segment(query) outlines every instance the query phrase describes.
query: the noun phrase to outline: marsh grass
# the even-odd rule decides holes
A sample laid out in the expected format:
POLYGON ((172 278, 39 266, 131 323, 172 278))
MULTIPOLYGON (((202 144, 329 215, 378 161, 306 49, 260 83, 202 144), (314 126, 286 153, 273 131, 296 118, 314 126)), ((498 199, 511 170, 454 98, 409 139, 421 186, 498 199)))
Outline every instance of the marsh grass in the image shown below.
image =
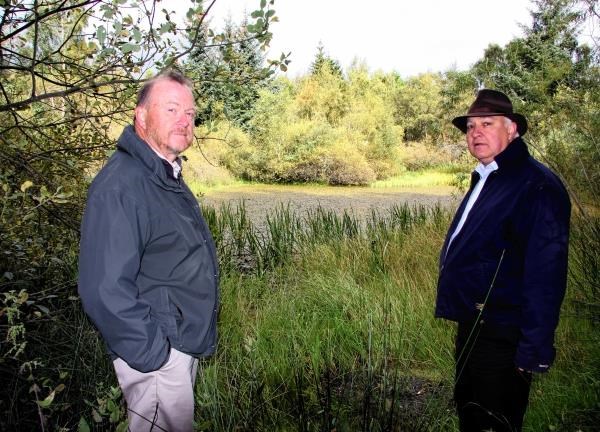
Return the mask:
MULTIPOLYGON (((453 324, 433 319, 438 254, 451 214, 441 207, 397 206, 385 212, 375 210, 363 221, 348 211, 340 213, 318 207, 297 215, 286 204, 275 209, 261 228, 246 220, 243 202, 236 207, 224 206, 217 212, 204 209, 221 243, 218 250, 238 264, 224 267, 218 355, 204 362, 197 386, 199 425, 202 430, 236 430, 441 431, 456 430, 456 420, 451 403, 453 372, 453 324)), ((593 342, 594 324, 578 314, 575 298, 581 295, 574 291, 565 302, 564 315, 556 338, 560 356, 551 374, 535 378, 525 431, 552 430, 593 430, 590 425, 599 400, 597 374, 598 342, 593 342)))
MULTIPOLYGON (((284 204, 270 212, 264 224, 253 223, 242 203, 202 209, 216 240, 221 266, 221 306, 219 320, 219 347, 215 356, 202 361, 196 385, 197 431, 456 431, 456 421, 452 401, 454 324, 433 318, 438 255, 451 214, 442 207, 397 206, 385 211, 375 210, 361 220, 350 211, 335 212, 318 207, 300 215, 284 204)), ((39 424, 36 408, 49 430, 79 430, 115 430, 126 416, 112 367, 97 334, 70 293, 74 279, 65 286, 65 299, 53 298, 51 312, 39 327, 26 324, 27 355, 35 360, 6 382, 4 394, 18 395, 1 407, 12 416, 0 421, 0 425, 18 425, 18 430, 34 430, 39 424), (57 394, 51 404, 39 410, 35 400, 34 385, 38 385, 40 400, 54 389, 57 394)), ((597 426, 600 397, 600 343, 597 334, 597 284, 598 252, 597 222, 575 219, 572 240, 569 286, 557 335, 558 358, 549 375, 536 375, 524 431, 595 431, 597 426)), ((1 368, 7 368, 16 360, 4 358, 1 368)))
POLYGON ((449 218, 441 208, 398 206, 384 213, 373 211, 366 221, 359 220, 349 212, 337 213, 317 207, 300 216, 283 204, 269 215, 263 227, 255 226, 246 220, 243 201, 235 208, 223 205, 218 212, 207 208, 203 210, 219 243, 221 257, 232 257, 237 266, 224 266, 220 323, 220 349, 216 357, 204 363, 198 389, 201 423, 207 430, 230 430, 233 426, 246 430, 397 430, 400 423, 415 430, 426 430, 429 425, 422 415, 427 412, 437 419, 440 409, 448 418, 445 401, 449 393, 448 381, 440 374, 430 370, 449 367, 451 340, 444 326, 430 318, 436 275, 418 268, 434 264, 435 257, 425 261, 413 258, 406 250, 405 242, 409 238, 416 249, 434 249, 441 240, 440 220, 449 218), (233 401, 240 405, 240 409, 231 409, 233 401))

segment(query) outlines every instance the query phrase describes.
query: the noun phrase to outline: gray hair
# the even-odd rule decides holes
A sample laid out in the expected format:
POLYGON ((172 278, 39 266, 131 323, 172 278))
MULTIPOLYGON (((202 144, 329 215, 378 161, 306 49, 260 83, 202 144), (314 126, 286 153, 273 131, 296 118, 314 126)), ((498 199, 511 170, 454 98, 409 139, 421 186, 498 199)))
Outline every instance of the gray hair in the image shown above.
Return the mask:
POLYGON ((193 93, 193 82, 183 74, 183 73, 176 69, 167 69, 145 82, 141 89, 138 91, 136 106, 141 106, 148 102, 149 96, 154 85, 158 81, 163 79, 175 82, 185 86, 193 93))
MULTIPOLYGON (((508 129, 510 127, 512 123, 516 123, 513 120, 507 117, 503 117, 504 119, 505 125, 508 129)), ((513 139, 519 136, 518 127, 516 131, 515 129, 515 133, 513 139)))

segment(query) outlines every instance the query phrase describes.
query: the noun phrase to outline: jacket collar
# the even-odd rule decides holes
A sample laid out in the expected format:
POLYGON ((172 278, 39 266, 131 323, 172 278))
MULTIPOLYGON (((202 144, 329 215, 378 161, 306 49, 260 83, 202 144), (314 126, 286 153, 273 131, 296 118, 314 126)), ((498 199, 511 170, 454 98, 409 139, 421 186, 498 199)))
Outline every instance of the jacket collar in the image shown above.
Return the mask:
POLYGON ((117 149, 126 152, 139 161, 153 174, 153 178, 164 186, 171 188, 177 188, 180 184, 172 175, 172 167, 168 167, 171 171, 167 169, 168 162, 160 158, 152 149, 149 145, 136 134, 133 126, 129 125, 124 130, 117 143, 117 149))
MULTIPOLYGON (((519 136, 509 143, 506 149, 495 157, 494 160, 498 166, 497 172, 509 172, 515 169, 525 162, 530 156, 525 143, 519 136)), ((461 203, 454 217, 445 240, 441 255, 442 259, 440 261, 441 265, 452 254, 456 254, 456 250, 460 250, 461 245, 465 244, 466 233, 474 231, 466 223, 463 227, 460 233, 452 243, 452 247, 448 249, 448 243, 451 235, 454 231, 466 206, 468 194, 461 203)), ((471 184, 469 190, 469 195, 473 188, 480 178, 480 174, 475 170, 471 174, 471 184)), ((470 222, 472 223, 475 215, 470 215, 470 222)))
POLYGON ((510 170, 524 163, 530 156, 527 146, 520 136, 511 141, 505 150, 496 156, 494 159, 498 165, 498 169, 501 171, 510 170))

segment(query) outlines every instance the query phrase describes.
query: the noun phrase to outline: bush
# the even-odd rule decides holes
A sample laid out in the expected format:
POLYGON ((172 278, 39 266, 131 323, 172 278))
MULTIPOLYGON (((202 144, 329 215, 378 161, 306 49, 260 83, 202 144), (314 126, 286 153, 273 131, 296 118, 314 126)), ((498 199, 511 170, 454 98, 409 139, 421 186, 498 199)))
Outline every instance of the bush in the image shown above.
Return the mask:
POLYGON ((329 158, 327 172, 327 182, 331 185, 366 185, 372 182, 376 179, 375 173, 369 165, 368 161, 359 153, 355 151, 350 151, 346 150, 345 153, 333 151, 329 158))
POLYGON ((456 162, 461 158, 456 156, 461 153, 456 151, 456 147, 452 146, 445 146, 441 148, 421 143, 410 143, 401 147, 399 151, 399 161, 408 171, 415 171, 443 166, 453 162, 456 162))

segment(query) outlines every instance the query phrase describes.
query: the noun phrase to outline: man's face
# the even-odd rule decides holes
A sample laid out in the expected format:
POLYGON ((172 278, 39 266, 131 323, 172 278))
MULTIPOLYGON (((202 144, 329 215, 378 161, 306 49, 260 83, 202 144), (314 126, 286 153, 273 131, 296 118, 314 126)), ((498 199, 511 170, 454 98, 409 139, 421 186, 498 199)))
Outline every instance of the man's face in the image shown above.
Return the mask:
POLYGON ((498 154, 502 152, 515 137, 517 125, 506 118, 502 116, 493 116, 489 117, 472 117, 467 119, 467 126, 466 139, 470 153, 484 165, 491 163, 498 154))
POLYGON ((136 131, 140 137, 171 162, 175 160, 177 156, 190 146, 194 137, 193 133, 195 114, 195 108, 193 96, 189 88, 174 81, 164 79, 158 81, 152 86, 148 100, 144 105, 136 107, 136 131))

